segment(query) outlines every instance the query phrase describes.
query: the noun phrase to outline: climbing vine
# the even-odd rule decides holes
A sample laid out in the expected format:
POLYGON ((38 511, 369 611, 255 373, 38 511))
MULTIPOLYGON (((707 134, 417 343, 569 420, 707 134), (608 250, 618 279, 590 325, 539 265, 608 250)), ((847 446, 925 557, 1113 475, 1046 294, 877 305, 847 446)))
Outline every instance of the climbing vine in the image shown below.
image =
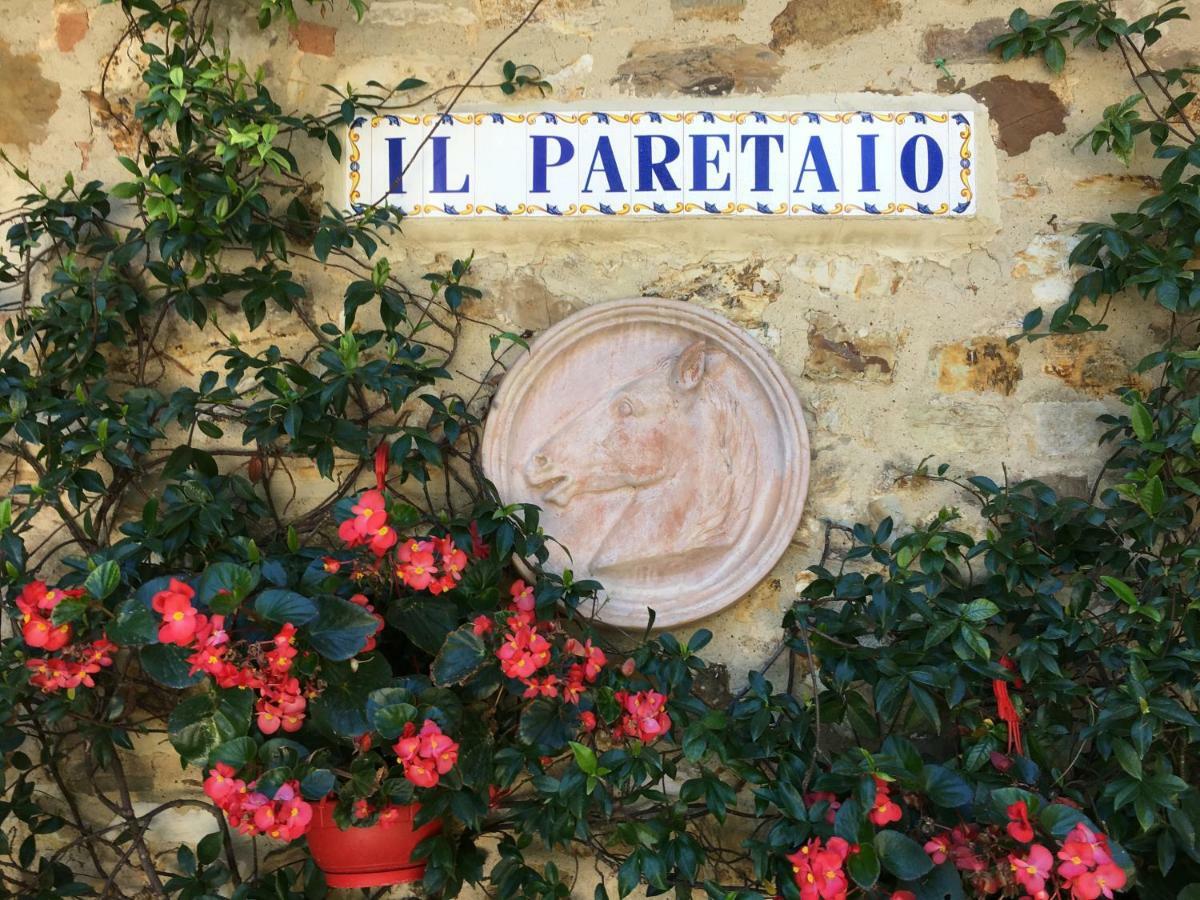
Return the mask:
MULTIPOLYGON (((0 355, 0 442, 10 488, 0 506, 0 551, 11 635, 0 649, 0 896, 314 897, 324 894, 324 877, 303 850, 322 804, 344 828, 395 823, 412 802, 444 828, 421 843, 426 893, 449 897, 476 883, 499 897, 567 897, 575 877, 556 850, 582 850, 623 897, 640 885, 679 896, 829 898, 1200 896, 1198 760, 1200 401, 1196 393, 1200 163, 1191 68, 1156 69, 1148 52, 1183 7, 1126 22, 1107 1, 1064 2, 1043 19, 1017 11, 995 45, 1005 58, 1037 54, 1059 72, 1071 41, 1122 55, 1135 89, 1082 142, 1126 162, 1148 142, 1162 166, 1159 190, 1135 209, 1083 227, 1071 259, 1080 277, 1062 307, 1030 313, 1017 340, 1103 329, 1110 303, 1153 304, 1170 323, 1168 338, 1137 367, 1154 388, 1124 391, 1125 415, 1106 417, 1111 454, 1086 497, 1063 497, 1047 486, 923 466, 914 477, 954 483, 974 512, 945 511, 917 528, 831 524, 810 584, 783 620, 779 648, 734 696, 721 696, 702 655, 709 633, 622 635, 592 627, 598 585, 543 570, 548 541, 533 506, 504 506, 478 470, 478 436, 490 384, 519 335, 495 335, 492 366, 463 391, 451 376, 475 285, 468 254, 412 282, 388 262, 402 222, 381 203, 353 212, 318 203, 319 188, 297 161, 314 148, 341 159, 343 130, 359 115, 456 100, 467 90, 546 90, 537 68, 495 60, 501 80, 428 89, 419 79, 333 91, 325 112, 285 111, 264 81, 215 42, 210 1, 123 0, 110 6, 145 63, 132 126, 140 137, 121 183, 34 184, 4 224, 5 343, 0 355), (147 808, 135 802, 129 763, 152 742, 168 741, 197 790, 147 808), (211 815, 211 834, 163 853, 155 823, 179 808, 211 815), (316 320, 304 272, 334 275, 344 291, 340 322, 316 320), (215 344, 209 370, 179 375, 167 335, 215 344), (297 476, 314 466, 329 490, 302 500, 297 476)), ((278 28, 296 15, 291 0, 262 0, 257 27, 278 28)))

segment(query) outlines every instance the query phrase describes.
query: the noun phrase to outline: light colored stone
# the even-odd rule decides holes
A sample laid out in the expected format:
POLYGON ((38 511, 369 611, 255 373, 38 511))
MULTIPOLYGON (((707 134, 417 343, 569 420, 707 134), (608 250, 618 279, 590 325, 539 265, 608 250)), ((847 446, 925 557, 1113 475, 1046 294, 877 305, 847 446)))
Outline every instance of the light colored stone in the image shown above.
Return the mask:
POLYGON ((777 363, 744 332, 712 312, 676 302, 643 298, 595 305, 548 330, 506 376, 487 422, 482 451, 483 466, 505 502, 531 502, 543 507, 542 525, 572 550, 572 557, 552 552, 552 564, 603 581, 607 592, 598 616, 608 624, 644 628, 651 608, 660 627, 677 626, 714 613, 737 600, 773 568, 799 521, 808 482, 809 443, 799 403, 777 363))
POLYGON ((671 0, 671 7, 677 18, 723 19, 732 21, 738 19, 746 7, 746 0, 671 0))
POLYGON ((642 292, 647 296, 686 300, 720 313, 744 327, 753 328, 761 326, 768 306, 780 298, 780 275, 760 258, 726 254, 713 254, 697 264, 669 268, 659 272, 653 281, 645 285, 642 292))
POLYGON ((976 401, 950 402, 941 400, 910 409, 910 426, 917 445, 939 455, 964 452, 985 447, 994 452, 1003 450, 1006 440, 1006 413, 1000 406, 976 401))
POLYGON ((1098 401, 1045 401, 1027 404, 1022 422, 1030 450, 1038 456, 1051 459, 1072 461, 1075 472, 1090 468, 1087 461, 1100 457, 1099 437, 1107 427, 1097 421, 1099 416, 1111 411, 1107 405, 1098 401))

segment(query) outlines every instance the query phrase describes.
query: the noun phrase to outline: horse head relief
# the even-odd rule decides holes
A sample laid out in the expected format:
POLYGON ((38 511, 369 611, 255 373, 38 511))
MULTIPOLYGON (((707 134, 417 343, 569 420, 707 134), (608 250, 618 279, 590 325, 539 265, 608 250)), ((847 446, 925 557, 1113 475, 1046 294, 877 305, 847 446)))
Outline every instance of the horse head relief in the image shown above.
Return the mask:
POLYGON ((505 502, 528 502, 541 507, 544 530, 575 550, 575 559, 551 557, 551 565, 575 570, 576 577, 594 577, 606 586, 601 619, 623 626, 644 626, 651 606, 658 625, 669 626, 704 616, 736 600, 767 574, 791 539, 799 519, 807 483, 808 443, 798 402, 774 360, 742 330, 713 313, 674 301, 642 299, 598 304, 573 315, 547 330, 506 375, 488 418, 483 447, 483 466, 505 502))
POLYGON ((729 546, 746 519, 755 479, 755 445, 752 428, 731 391, 712 375, 707 342, 701 339, 658 361, 654 367, 612 388, 563 424, 533 451, 524 467, 525 480, 544 503, 563 507, 582 494, 621 491, 629 494, 624 516, 604 537, 591 559, 588 569, 597 575, 654 560, 669 566, 678 556, 729 546))

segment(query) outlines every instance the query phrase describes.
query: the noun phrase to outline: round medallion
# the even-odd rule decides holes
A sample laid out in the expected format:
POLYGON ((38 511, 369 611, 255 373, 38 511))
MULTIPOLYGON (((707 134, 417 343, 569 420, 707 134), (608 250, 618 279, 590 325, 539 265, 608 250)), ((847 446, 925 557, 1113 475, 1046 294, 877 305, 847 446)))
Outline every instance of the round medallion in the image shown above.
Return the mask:
POLYGON ((640 298, 596 304, 568 317, 544 332, 504 378, 486 424, 481 459, 503 502, 530 502, 542 507, 542 527, 572 553, 552 548, 550 566, 602 582, 605 591, 598 618, 617 627, 644 627, 653 608, 656 627, 678 626, 715 613, 739 599, 770 571, 790 542, 802 514, 809 472, 809 442, 798 399, 778 364, 749 334, 718 315, 683 302, 640 298))

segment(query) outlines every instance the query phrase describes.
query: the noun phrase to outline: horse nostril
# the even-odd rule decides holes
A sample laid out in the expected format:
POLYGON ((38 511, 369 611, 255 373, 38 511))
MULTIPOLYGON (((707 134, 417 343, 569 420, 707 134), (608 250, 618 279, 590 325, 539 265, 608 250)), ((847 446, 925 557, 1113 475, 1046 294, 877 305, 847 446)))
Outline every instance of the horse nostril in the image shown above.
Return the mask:
POLYGON ((538 454, 533 457, 533 461, 536 466, 540 468, 544 468, 548 464, 548 460, 546 456, 542 454, 538 454))

